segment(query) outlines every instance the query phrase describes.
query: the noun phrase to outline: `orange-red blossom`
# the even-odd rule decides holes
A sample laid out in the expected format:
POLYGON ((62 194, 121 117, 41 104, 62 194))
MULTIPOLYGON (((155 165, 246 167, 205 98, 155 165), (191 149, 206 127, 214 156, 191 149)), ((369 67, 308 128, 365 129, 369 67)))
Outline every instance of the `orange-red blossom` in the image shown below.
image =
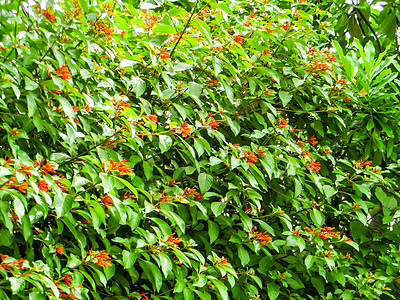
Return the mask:
POLYGON ((254 229, 256 229, 256 227, 254 227, 251 233, 253 234, 253 238, 261 245, 265 245, 266 243, 271 241, 272 239, 272 237, 267 234, 267 231, 263 232, 265 233, 258 232, 254 229))
POLYGON ((112 263, 108 260, 111 260, 111 258, 107 252, 104 251, 106 250, 102 250, 98 252, 93 250, 94 249, 91 249, 85 253, 90 256, 90 261, 102 267, 108 268, 106 267, 111 266, 112 266, 112 263))
POLYGON ((69 71, 68 70, 68 66, 65 64, 61 65, 63 66, 57 66, 57 70, 53 72, 54 75, 62 78, 63 80, 68 81, 72 77, 72 73, 69 71))
POLYGON ((120 175, 129 175, 134 169, 129 167, 126 163, 126 161, 125 159, 120 162, 115 162, 115 160, 109 159, 109 162, 108 171, 114 171, 116 170, 120 172, 120 175))

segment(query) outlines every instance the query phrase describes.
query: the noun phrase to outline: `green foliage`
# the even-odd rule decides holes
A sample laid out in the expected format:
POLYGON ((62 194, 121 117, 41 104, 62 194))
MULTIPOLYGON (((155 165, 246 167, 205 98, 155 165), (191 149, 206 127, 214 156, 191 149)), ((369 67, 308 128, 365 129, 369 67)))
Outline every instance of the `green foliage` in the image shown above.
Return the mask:
POLYGON ((376 51, 372 43, 354 42, 352 51, 343 50, 339 43, 330 43, 328 37, 341 21, 325 23, 336 16, 309 2, 171 2, 143 3, 128 1, 93 3, 66 0, 53 7, 30 7, 17 1, 1 4, 0 137, 0 299, 377 299, 399 299, 399 190, 397 86, 399 65, 395 57, 376 51))

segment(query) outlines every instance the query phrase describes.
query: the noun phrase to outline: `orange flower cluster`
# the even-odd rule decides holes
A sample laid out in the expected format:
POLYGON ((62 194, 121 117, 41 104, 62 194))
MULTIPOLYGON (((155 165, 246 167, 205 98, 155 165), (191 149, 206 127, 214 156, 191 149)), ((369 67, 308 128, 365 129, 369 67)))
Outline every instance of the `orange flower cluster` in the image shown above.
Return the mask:
POLYGON ((110 163, 108 167, 108 171, 115 171, 115 170, 119 171, 120 175, 129 175, 134 169, 129 167, 126 163, 126 161, 125 159, 120 162, 115 162, 114 160, 110 159, 109 158, 109 163, 110 163))
POLYGON ((27 181, 19 182, 16 181, 16 177, 14 176, 12 176, 5 184, 7 188, 12 188, 18 190, 23 193, 27 193, 26 192, 29 186, 29 184, 27 181))
POLYGON ((170 55, 168 51, 167 51, 163 48, 161 48, 158 54, 162 60, 168 60, 170 59, 170 55))
POLYGON ((75 295, 71 293, 71 294, 66 293, 65 291, 61 289, 60 291, 59 289, 60 298, 64 298, 73 300, 77 300, 77 298, 75 298, 75 295))
POLYGON ((4 255, 0 254, 0 257, 2 261, 2 263, 0 263, 0 270, 3 270, 7 272, 13 273, 15 272, 15 268, 19 270, 24 270, 23 263, 26 261, 22 258, 9 262, 4 262, 5 259, 9 257, 8 255, 4 255))
MULTIPOLYGON (((144 19, 144 24, 142 26, 143 29, 146 30, 152 30, 159 18, 158 18, 156 14, 150 14, 152 15, 147 15, 144 19)), ((147 11, 146 12, 147 14, 147 11)))
POLYGON ((99 265, 99 266, 107 268, 107 267, 112 265, 113 264, 109 261, 111 258, 108 253, 107 254, 104 250, 98 251, 100 252, 95 251, 92 249, 85 253, 88 254, 90 257, 90 261, 95 262, 95 264, 99 265))
POLYGON ((34 6, 33 6, 37 11, 37 13, 39 13, 43 15, 45 17, 51 22, 54 23, 55 17, 52 13, 49 12, 50 7, 47 7, 45 10, 41 9, 40 8, 40 4, 38 3, 34 6))
POLYGON ((22 165, 18 168, 18 172, 22 172, 26 174, 24 175, 30 176, 32 174, 31 171, 33 168, 32 166, 28 166, 22 165))
POLYGON ((228 263, 226 258, 224 257, 220 258, 218 258, 218 264, 223 265, 227 265, 228 263))
POLYGON ((280 27, 287 31, 289 29, 290 25, 290 23, 289 22, 285 22, 285 23, 279 26, 280 27))
POLYGON ((158 121, 158 116, 156 115, 141 115, 140 117, 144 118, 143 117, 149 118, 150 121, 154 123, 157 123, 158 121))
POLYGON ((106 208, 107 211, 109 208, 109 206, 113 206, 114 204, 110 196, 108 195, 104 196, 100 195, 101 201, 101 202, 106 208))
POLYGON ((311 136, 308 140, 307 142, 313 146, 315 146, 318 142, 315 138, 314 136, 311 136))
POLYGON ((307 150, 303 150, 301 153, 302 156, 306 156, 310 157, 309 151, 307 150))
POLYGON ((176 131, 177 133, 181 133, 183 137, 187 137, 191 135, 192 132, 190 127, 187 123, 186 121, 179 127, 175 127, 177 128, 172 127, 171 126, 170 131, 176 131))
POLYGON ((49 175, 49 173, 56 173, 55 169, 55 165, 50 164, 49 162, 45 163, 47 161, 44 159, 39 160, 35 161, 35 166, 39 168, 39 172, 46 174, 44 175, 49 175), (41 165, 44 164, 43 166, 41 165))
POLYGON ((98 34, 104 34, 111 42, 112 37, 111 36, 114 31, 114 29, 110 28, 108 24, 102 20, 99 20, 91 22, 90 23, 94 31, 98 34))
POLYGON ((157 203, 156 202, 156 206, 161 203, 166 202, 167 202, 171 199, 176 198, 172 196, 165 196, 165 194, 166 190, 164 190, 161 195, 157 203))
POLYGON ((194 195, 195 197, 195 199, 202 199, 204 195, 204 193, 200 193, 194 188, 192 188, 186 187, 184 191, 183 197, 184 196, 189 196, 194 195))
POLYGON ((216 79, 212 79, 210 76, 206 82, 208 88, 209 87, 218 85, 218 80, 216 79))
POLYGON ((80 5, 79 0, 73 0, 72 3, 75 4, 75 9, 71 11, 71 15, 75 17, 81 17, 83 13, 80 5))
POLYGON ((250 150, 247 150, 243 152, 243 156, 241 157, 244 157, 250 165, 251 164, 256 163, 258 160, 258 158, 255 154, 255 152, 250 150))
POLYGON ((241 44, 243 40, 243 39, 240 35, 236 35, 233 40, 238 43, 241 44))
POLYGON ((50 190, 51 190, 51 189, 45 180, 42 180, 38 182, 37 185, 40 190, 44 192, 46 192, 50 190))
POLYGON ((317 73, 330 70, 330 68, 328 64, 323 62, 320 61, 322 60, 315 60, 314 58, 314 64, 309 66, 309 67, 305 69, 305 71, 310 72, 312 76, 316 77, 320 75, 317 73))
POLYGON ((277 119, 275 123, 277 127, 286 128, 287 124, 288 124, 286 120, 282 119, 277 119))
POLYGON ((266 243, 271 241, 272 239, 272 237, 267 234, 267 231, 266 231, 263 233, 255 231, 255 228, 257 227, 254 227, 251 233, 253 234, 253 238, 261 245, 265 245, 266 243))
POLYGON ((337 84, 339 84, 346 85, 348 80, 344 79, 343 75, 337 82, 337 84))
POLYGON ((68 191, 68 187, 63 183, 57 180, 54 180, 54 183, 63 191, 68 191))
POLYGON ((65 64, 61 66, 57 66, 57 70, 53 72, 54 75, 60 77, 64 80, 68 82, 71 77, 72 77, 72 73, 69 71, 68 70, 68 66, 65 64))
POLYGON ((18 129, 12 129, 10 133, 12 134, 10 135, 16 136, 20 135, 20 132, 19 134, 18 129))
POLYGON ((168 243, 169 246, 177 246, 178 244, 182 242, 182 238, 178 237, 180 238, 176 238, 173 236, 177 233, 174 233, 168 237, 167 240, 163 241, 164 242, 168 243))
POLYGON ((372 163, 372 161, 367 161, 368 157, 366 158, 365 158, 356 162, 353 162, 353 163, 357 169, 362 169, 360 168, 369 167, 372 163))
POLYGON ((57 245, 55 245, 52 247, 56 249, 55 255, 62 255, 63 253, 63 251, 64 247, 60 246, 56 244, 57 245))
POLYGON ((340 232, 334 232, 332 231, 336 228, 334 227, 328 227, 326 226, 322 228, 312 229, 308 227, 305 227, 305 229, 309 231, 312 234, 321 238, 322 239, 326 239, 331 238, 340 239, 341 237, 340 232))
POLYGON ((311 171, 316 172, 314 173, 319 173, 320 169, 320 163, 313 160, 311 160, 307 165, 306 163, 306 167, 311 171))
POLYGON ((72 278, 71 274, 67 273, 69 274, 66 274, 58 280, 54 282, 57 287, 59 287, 60 283, 60 281, 64 281, 64 282, 67 286, 71 286, 72 282, 72 278))
POLYGON ((4 162, 4 166, 6 167, 13 162, 13 159, 11 158, 7 158, 7 156, 3 157, 5 158, 2 158, 4 162))
POLYGON ((215 129, 219 127, 220 122, 217 122, 212 116, 208 124, 206 125, 208 126, 212 129, 215 129))
POLYGON ((123 101, 118 101, 120 102, 116 101, 114 98, 110 101, 113 105, 115 110, 117 110, 117 114, 118 114, 124 111, 126 109, 124 108, 129 108, 130 106, 129 104, 123 101))

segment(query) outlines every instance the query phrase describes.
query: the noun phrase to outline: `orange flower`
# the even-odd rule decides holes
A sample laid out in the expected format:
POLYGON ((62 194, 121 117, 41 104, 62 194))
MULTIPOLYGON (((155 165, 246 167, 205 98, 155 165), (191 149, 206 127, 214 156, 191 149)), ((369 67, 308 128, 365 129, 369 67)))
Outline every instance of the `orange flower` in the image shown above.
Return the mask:
POLYGON ((63 80, 68 81, 72 77, 72 73, 69 71, 68 70, 68 66, 65 64, 60 67, 61 66, 57 66, 57 70, 52 72, 54 73, 53 74, 57 76, 62 78, 63 80))
POLYGON ((266 231, 263 233, 255 231, 255 227, 256 228, 255 226, 252 231, 253 236, 254 240, 258 242, 260 245, 264 245, 272 240, 272 237, 267 234, 266 235, 267 231, 266 231))
POLYGON ((42 180, 41 181, 37 183, 38 188, 42 191, 45 192, 50 191, 48 190, 52 190, 51 189, 47 183, 46 181, 42 180))
POLYGON ((306 156, 310 157, 309 151, 307 150, 303 150, 301 153, 302 156, 306 156))
POLYGON ((290 26, 290 23, 288 22, 283 23, 285 24, 278 26, 286 30, 287 31, 290 26))
POLYGON ((215 121, 215 120, 212 116, 208 124, 206 125, 208 126, 212 129, 215 129, 219 127, 220 122, 215 121))
POLYGON ((63 249, 64 249, 63 247, 58 245, 55 245, 52 247, 56 249, 55 255, 63 255, 63 249))
POLYGON ((44 10, 42 10, 39 12, 51 22, 54 23, 55 17, 52 13, 49 12, 50 7, 48 7, 44 10))
POLYGON ((158 54, 162 60, 168 60, 170 59, 170 55, 169 52, 168 52, 163 48, 161 48, 158 54))
POLYGON ((318 142, 315 138, 314 136, 311 136, 308 140, 307 142, 313 146, 315 146, 318 142))
POLYGON ((4 164, 5 167, 12 163, 13 161, 13 159, 11 158, 7 158, 7 156, 6 156, 3 158, 4 164))
POLYGON ((114 98, 110 101, 113 105, 115 110, 117 110, 117 114, 118 114, 125 110, 125 108, 129 108, 130 106, 131 105, 123 101, 119 101, 119 102, 114 99, 114 98))
POLYGON ((311 160, 306 166, 307 168, 316 173, 319 173, 320 169, 320 163, 313 160, 311 160))
POLYGON ((29 186, 28 182, 25 181, 21 182, 16 182, 16 178, 17 177, 13 176, 6 182, 6 187, 11 188, 17 189, 18 190, 23 193, 27 193, 26 192, 29 186))
POLYGON ((223 258, 218 258, 218 264, 223 265, 227 265, 228 263, 226 258, 222 257, 223 258))
POLYGON ((116 162, 113 160, 109 159, 110 166, 109 164, 108 169, 108 171, 112 171, 117 170, 119 171, 120 175, 129 175, 134 169, 129 167, 126 163, 126 161, 125 159, 120 162, 116 162))
POLYGON ((243 155, 249 164, 252 164, 257 162, 258 161, 258 157, 256 156, 254 151, 248 150, 247 150, 243 152, 243 155))
POLYGON ((43 166, 42 165, 46 160, 44 159, 39 160, 35 161, 35 166, 38 167, 39 167, 39 172, 46 174, 44 175, 49 175, 49 173, 56 173, 55 169, 55 165, 53 165, 48 162, 43 166))
POLYGON ((278 127, 285 128, 286 128, 287 124, 287 121, 283 119, 278 119, 276 120, 276 124, 278 127))
POLYGON ((107 37, 110 42, 112 38, 111 36, 114 31, 114 29, 110 28, 108 24, 104 21, 102 20, 98 20, 90 23, 94 31, 98 34, 103 35, 107 37))
POLYGON ((161 195, 157 203, 155 204, 157 205, 164 202, 168 202, 169 200, 175 198, 172 196, 165 196, 165 194, 166 190, 164 190, 161 195))
POLYGON ((296 236, 300 236, 301 233, 300 230, 292 230, 292 233, 296 236))
MULTIPOLYGON (((26 261, 22 258, 9 262, 2 262, 0 265, 0 270, 3 270, 7 272, 14 273, 16 268, 19 270, 24 270, 23 263, 26 261)), ((1 257, 3 261, 9 256, 7 255, 2 255, 1 257)))
POLYGON ((367 158, 360 160, 356 162, 353 162, 353 164, 354 164, 356 168, 360 169, 364 167, 369 167, 372 163, 372 161, 367 161, 368 157, 367 158))
POLYGON ((102 250, 98 252, 94 251, 92 249, 87 252, 86 252, 90 257, 90 261, 95 262, 95 264, 99 265, 99 266, 107 268, 107 267, 112 265, 113 264, 109 261, 111 258, 108 253, 107 253, 103 250, 102 250))
POLYGON ((101 203, 105 206, 108 211, 109 207, 110 206, 114 206, 114 204, 110 196, 108 195, 104 196, 100 195, 101 201, 101 203))
POLYGON ((141 118, 145 117, 149 118, 150 121, 154 123, 157 123, 158 119, 158 116, 156 115, 142 115, 139 117, 143 117, 141 118))
POLYGON ((325 148, 324 151, 326 155, 329 155, 331 151, 329 148, 325 148))
POLYGON ((328 257, 331 257, 332 253, 333 254, 332 250, 328 250, 330 251, 325 251, 325 255, 328 257))
POLYGON ((32 166, 27 166, 23 165, 18 168, 18 172, 23 172, 28 176, 30 176, 32 174, 31 171, 33 168, 32 166))
POLYGON ((234 41, 240 44, 242 43, 243 39, 240 35, 236 35, 234 38, 234 41))
POLYGON ((166 240, 162 242, 167 242, 169 246, 176 246, 180 243, 182 242, 182 238, 178 237, 180 238, 176 238, 173 236, 177 233, 174 233, 168 237, 167 240, 166 240))
POLYGON ((20 132, 19 134, 18 129, 12 129, 10 133, 12 134, 10 135, 16 136, 20 135, 20 132))
POLYGON ((74 294, 68 294, 63 290, 61 289, 59 290, 60 298, 64 298, 73 300, 77 300, 77 297, 76 299, 74 294))
POLYGON ((186 121, 179 127, 175 128, 170 128, 170 131, 176 131, 177 133, 181 133, 183 137, 187 137, 191 135, 192 131, 191 132, 191 127, 188 125, 186 121))

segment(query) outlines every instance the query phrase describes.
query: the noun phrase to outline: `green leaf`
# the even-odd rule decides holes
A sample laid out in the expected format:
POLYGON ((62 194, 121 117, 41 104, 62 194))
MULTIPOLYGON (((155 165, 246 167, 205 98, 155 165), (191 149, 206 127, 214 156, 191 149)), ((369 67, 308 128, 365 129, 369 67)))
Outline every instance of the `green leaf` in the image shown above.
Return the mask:
POLYGON ((202 192, 206 192, 212 187, 213 181, 214 181, 212 176, 208 174, 204 173, 200 173, 198 177, 198 181, 201 193, 202 192))
POLYGON ((37 98, 36 94, 32 93, 33 92, 28 92, 27 95, 28 114, 29 117, 31 117, 35 115, 37 107, 36 100, 37 102, 37 98))
POLYGON ((153 33, 155 33, 172 34, 176 32, 176 29, 171 25, 164 25, 158 24, 152 29, 153 33))
POLYGON ((279 91, 279 96, 282 101, 282 103, 283 107, 287 107, 286 106, 290 101, 291 100, 293 95, 288 92, 284 91, 279 91))
POLYGON ((69 212, 72 207, 73 201, 74 201, 74 197, 71 195, 64 195, 61 197, 57 195, 55 195, 53 204, 56 212, 57 217, 59 218, 65 215, 65 214, 69 212))
POLYGON ((210 244, 212 243, 218 238, 219 234, 219 230, 218 225, 210 220, 208 220, 208 232, 210 240, 210 244))
POLYGON ((274 300, 277 299, 280 293, 280 288, 277 284, 273 283, 268 283, 267 286, 268 295, 270 300, 274 300))
POLYGON ((242 245, 238 245, 238 254, 239 258, 241 261, 242 266, 244 267, 249 263, 250 259, 250 257, 247 250, 246 251, 242 245))
POLYGON ((325 291, 325 280, 321 277, 317 275, 311 277, 311 282, 312 284, 316 289, 320 295, 324 295, 325 291))
POLYGON ((213 202, 211 205, 211 209, 215 216, 215 217, 219 217, 217 216, 221 215, 225 208, 227 203, 225 202, 213 202))
POLYGON ((152 284, 153 289, 157 292, 159 292, 163 284, 161 271, 159 269, 156 265, 151 262, 143 260, 139 260, 139 264, 143 271, 143 272, 150 281, 152 284))
POLYGON ((166 135, 159 134, 159 145, 161 152, 162 153, 163 153, 169 150, 173 142, 172 138, 166 135))
POLYGON ((122 252, 122 259, 123 265, 125 269, 129 269, 129 268, 133 267, 133 266, 135 262, 137 257, 136 253, 130 251, 124 250, 122 252))
POLYGON ((310 213, 311 220, 315 223, 314 224, 321 228, 325 221, 325 217, 323 213, 320 211, 314 208, 310 213))

